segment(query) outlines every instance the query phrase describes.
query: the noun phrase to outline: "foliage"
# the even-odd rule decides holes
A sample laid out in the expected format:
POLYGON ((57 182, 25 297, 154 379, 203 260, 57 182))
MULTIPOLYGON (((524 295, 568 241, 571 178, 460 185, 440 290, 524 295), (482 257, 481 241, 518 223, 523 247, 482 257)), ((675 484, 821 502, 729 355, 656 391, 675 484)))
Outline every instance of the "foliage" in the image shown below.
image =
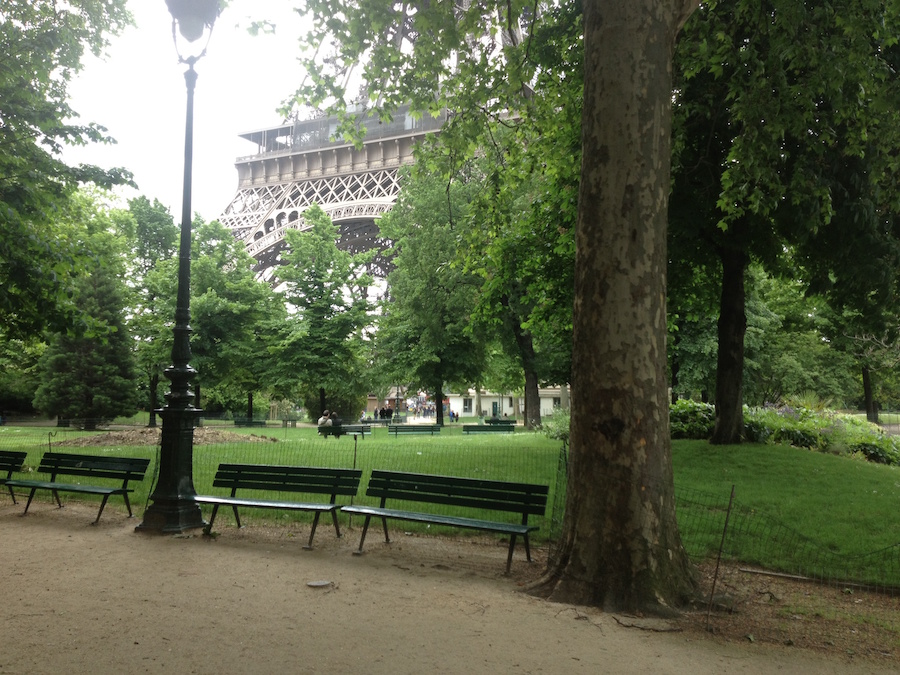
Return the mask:
POLYGON ((90 275, 79 278, 77 285, 77 301, 84 311, 108 331, 103 337, 74 336, 64 333, 56 334, 40 361, 41 383, 34 396, 34 406, 45 413, 67 419, 82 419, 88 428, 102 421, 121 416, 129 416, 136 412, 137 386, 130 336, 127 331, 122 313, 124 302, 122 285, 106 268, 100 266, 90 275))
POLYGON ((878 426, 852 416, 825 410, 786 405, 778 407, 750 408, 745 410, 745 436, 748 441, 790 445, 828 453, 849 456, 857 454, 873 462, 900 466, 900 440, 883 432, 878 426))
POLYGON ((556 407, 550 415, 543 417, 540 433, 552 439, 562 441, 568 444, 570 429, 570 410, 567 408, 556 407))
MULTIPOLYGON (((878 426, 849 415, 837 413, 829 409, 810 391, 806 396, 795 398, 791 405, 744 408, 744 440, 750 443, 782 444, 832 454, 847 456, 857 455, 873 462, 900 466, 900 439, 886 434, 878 426)), ((682 399, 670 407, 671 438, 705 440, 709 438, 714 427, 715 411, 713 405, 682 399)))
MULTIPOLYGON (((323 408, 335 407, 330 400, 332 392, 349 402, 368 391, 363 368, 363 329, 369 324, 367 292, 372 279, 366 270, 372 252, 354 255, 337 248, 337 229, 322 209, 315 205, 304 212, 307 229, 287 231, 285 237, 288 247, 277 275, 284 284, 283 299, 291 309, 285 320, 272 327, 276 340, 271 349, 269 382, 278 396, 297 399, 313 389, 320 391, 320 401, 314 407, 305 404, 312 414, 323 408), (345 393, 348 387, 356 394, 348 398, 345 393)), ((339 411, 346 416, 356 416, 359 411, 355 404, 352 409, 339 411)))
MULTIPOLYGON (((683 31, 676 56, 674 185, 671 203, 670 252, 677 264, 704 271, 721 263, 722 275, 717 396, 723 440, 738 427, 729 419, 740 413, 745 314, 742 279, 749 263, 757 261, 770 273, 802 278, 805 289, 827 298, 836 307, 852 307, 873 318, 895 302, 900 254, 896 185, 884 178, 893 173, 900 141, 896 102, 900 93, 892 73, 896 69, 898 8, 895 4, 855 0, 819 5, 789 0, 775 0, 764 5, 745 0, 704 3, 683 31)), ((805 363, 774 364, 775 370, 802 375, 805 363)), ((691 279, 685 272, 672 280, 691 279)))
POLYGON ((86 51, 98 55, 105 49, 109 37, 117 34, 131 21, 123 0, 75 0, 65 3, 39 0, 28 2, 5 3, 0 20, 0 49, 4 55, 0 75, 0 317, 10 338, 37 335, 45 326, 57 330, 87 330, 91 320, 76 301, 74 286, 83 267, 93 270, 96 262, 71 224, 58 221, 80 182, 107 186, 130 181, 130 174, 118 168, 107 172, 92 166, 69 167, 61 159, 62 146, 109 141, 103 128, 95 124, 79 125, 72 122, 78 115, 67 104, 68 86, 80 69, 86 51))
MULTIPOLYGON (((121 223, 130 253, 128 277, 133 290, 130 312, 129 327, 135 340, 135 356, 137 365, 145 380, 146 393, 145 406, 151 412, 163 405, 158 390, 165 367, 171 363, 171 327, 174 315, 170 297, 164 294, 175 292, 170 279, 164 279, 164 274, 157 271, 157 267, 167 265, 170 273, 174 268, 172 261, 177 253, 179 231, 168 208, 155 199, 152 203, 145 197, 141 196, 128 202, 128 218, 121 223)), ((151 425, 155 427, 155 417, 151 415, 151 425)))
POLYGON ((712 433, 715 422, 715 409, 712 405, 698 402, 688 399, 680 399, 670 407, 670 432, 673 439, 708 439, 712 433))
MULTIPOLYGON (((383 306, 375 339, 375 363, 396 382, 403 382, 428 391, 437 401, 442 400, 444 383, 465 383, 479 381, 485 370, 485 349, 483 336, 474 331, 471 320, 471 306, 480 286, 479 278, 454 263, 459 237, 458 222, 466 219, 474 183, 459 181, 448 184, 436 177, 418 174, 401 195, 395 207, 380 222, 381 234, 393 242, 393 270, 388 277, 388 296, 383 306)), ((437 407, 437 423, 443 423, 442 406, 437 407)))
POLYGON ((0 413, 12 411, 21 412, 30 412, 35 393, 40 382, 37 367, 39 359, 46 347, 45 343, 35 339, 27 340, 7 339, 0 332, 0 413))

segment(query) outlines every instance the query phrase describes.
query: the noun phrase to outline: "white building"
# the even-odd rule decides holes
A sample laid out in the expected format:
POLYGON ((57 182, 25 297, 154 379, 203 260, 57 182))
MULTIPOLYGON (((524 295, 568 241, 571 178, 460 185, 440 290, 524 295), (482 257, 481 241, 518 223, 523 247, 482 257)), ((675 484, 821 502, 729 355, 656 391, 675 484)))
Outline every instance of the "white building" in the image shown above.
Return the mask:
MULTIPOLYGON (((471 389, 462 393, 450 393, 445 396, 449 403, 449 409, 463 417, 479 415, 478 406, 480 401, 481 415, 487 417, 496 416, 501 417, 506 416, 522 419, 524 411, 524 398, 514 394, 505 394, 482 391, 479 398, 475 391, 471 389)), ((549 387, 539 389, 541 416, 548 415, 556 408, 560 407, 567 408, 569 404, 568 387, 549 387)))

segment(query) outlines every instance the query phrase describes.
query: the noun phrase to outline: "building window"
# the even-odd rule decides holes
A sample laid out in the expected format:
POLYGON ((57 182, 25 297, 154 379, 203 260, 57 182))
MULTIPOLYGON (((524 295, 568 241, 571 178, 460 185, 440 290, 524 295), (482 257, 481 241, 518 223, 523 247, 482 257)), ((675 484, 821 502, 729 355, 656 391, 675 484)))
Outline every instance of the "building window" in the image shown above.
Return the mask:
POLYGON ((553 397, 553 407, 556 408, 560 408, 561 406, 561 398, 559 397, 553 397))
POLYGON ((513 397, 509 397, 508 400, 508 407, 511 408, 513 407, 513 397))
POLYGON ((472 398, 463 398, 463 413, 472 413, 472 398))

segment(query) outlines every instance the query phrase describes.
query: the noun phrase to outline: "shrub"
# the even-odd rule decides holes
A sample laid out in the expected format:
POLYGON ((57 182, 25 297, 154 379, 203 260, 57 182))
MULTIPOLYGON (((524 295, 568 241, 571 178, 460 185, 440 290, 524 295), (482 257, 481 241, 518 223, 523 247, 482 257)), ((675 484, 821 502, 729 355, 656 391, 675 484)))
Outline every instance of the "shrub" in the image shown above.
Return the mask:
POLYGON ((570 410, 556 407, 551 414, 542 418, 542 422, 541 433, 552 439, 561 440, 567 444, 569 440, 570 418, 570 410))
POLYGON ((751 442, 784 443, 817 451, 852 456, 864 457, 871 462, 900 466, 900 440, 885 434, 878 426, 852 416, 826 410, 816 411, 796 405, 792 406, 753 408, 745 409, 745 439, 751 442))
POLYGON ((680 399, 670 407, 670 430, 672 439, 692 439, 699 440, 708 439, 712 434, 715 423, 715 410, 713 405, 698 402, 688 399, 680 399))

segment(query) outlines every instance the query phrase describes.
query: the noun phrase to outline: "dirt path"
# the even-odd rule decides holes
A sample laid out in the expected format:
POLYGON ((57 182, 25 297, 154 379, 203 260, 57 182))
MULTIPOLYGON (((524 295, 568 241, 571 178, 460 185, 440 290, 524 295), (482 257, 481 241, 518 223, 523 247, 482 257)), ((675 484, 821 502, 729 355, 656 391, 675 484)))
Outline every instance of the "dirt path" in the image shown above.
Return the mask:
POLYGON ((227 526, 215 541, 196 536, 160 537, 134 533, 135 521, 109 509, 98 526, 91 527, 95 507, 74 504, 59 512, 47 502, 36 503, 27 517, 19 517, 23 509, 0 495, 0 594, 5 601, 0 621, 0 675, 50 673, 360 673, 364 674, 483 673, 664 673, 694 675, 729 673, 895 673, 893 666, 758 644, 727 644, 689 632, 673 631, 672 624, 611 616, 588 608, 548 603, 522 594, 519 587, 539 569, 516 558, 513 577, 504 577, 505 547, 480 540, 398 536, 389 548, 372 532, 366 556, 351 556, 359 529, 337 541, 329 527, 319 528, 315 551, 305 551, 306 528, 253 526, 240 531, 227 526))

